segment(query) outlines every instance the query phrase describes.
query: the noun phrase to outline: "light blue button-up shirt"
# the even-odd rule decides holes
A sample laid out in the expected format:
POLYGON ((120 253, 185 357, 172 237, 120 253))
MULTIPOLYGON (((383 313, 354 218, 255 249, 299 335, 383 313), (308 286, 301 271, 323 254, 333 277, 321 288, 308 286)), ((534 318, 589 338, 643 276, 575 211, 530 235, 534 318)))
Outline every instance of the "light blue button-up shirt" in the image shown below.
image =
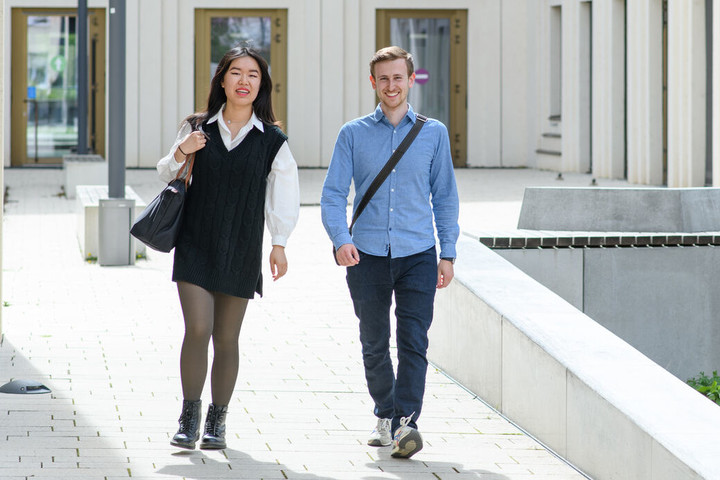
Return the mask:
POLYGON ((321 198, 322 220, 328 234, 336 248, 352 242, 359 250, 371 255, 380 256, 404 257, 424 251, 436 245, 435 226, 440 246, 440 258, 456 258, 456 244, 459 234, 459 204, 447 130, 441 122, 431 119, 424 125, 417 137, 369 203, 354 225, 352 235, 348 232, 347 201, 352 180, 356 193, 353 204, 353 213, 375 177, 415 123, 416 117, 411 107, 396 128, 391 124, 378 106, 374 113, 346 123, 340 130, 324 184, 321 198))

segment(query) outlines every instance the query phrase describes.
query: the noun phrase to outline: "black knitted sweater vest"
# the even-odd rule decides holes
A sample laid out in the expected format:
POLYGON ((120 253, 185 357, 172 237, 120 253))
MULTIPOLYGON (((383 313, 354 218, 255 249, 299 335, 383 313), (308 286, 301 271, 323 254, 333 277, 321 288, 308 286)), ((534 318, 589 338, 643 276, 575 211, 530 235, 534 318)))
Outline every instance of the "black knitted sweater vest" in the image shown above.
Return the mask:
POLYGON ((188 190, 183 221, 175 249, 173 275, 173 281, 185 281, 199 286, 207 290, 244 298, 253 298, 255 291, 262 296, 262 276, 261 272, 265 198, 267 181, 275 156, 287 138, 277 126, 264 124, 264 133, 254 127, 239 145, 228 152, 221 138, 217 121, 203 127, 209 138, 204 148, 197 152, 192 174, 192 182, 188 190))

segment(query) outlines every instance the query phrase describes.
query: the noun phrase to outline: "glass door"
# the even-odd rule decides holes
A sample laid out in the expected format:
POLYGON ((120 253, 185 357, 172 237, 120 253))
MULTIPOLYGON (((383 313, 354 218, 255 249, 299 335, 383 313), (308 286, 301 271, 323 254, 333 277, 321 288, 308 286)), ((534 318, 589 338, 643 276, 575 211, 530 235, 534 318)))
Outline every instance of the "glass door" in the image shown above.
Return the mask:
POLYGON ((466 166, 466 140, 467 120, 466 97, 467 71, 467 10, 377 10, 377 48, 393 45, 397 45, 411 53, 414 58, 416 78, 415 85, 411 88, 408 100, 415 111, 443 122, 449 129, 454 166, 466 166))
POLYGON ((205 109, 211 81, 218 63, 226 51, 238 45, 246 45, 258 51, 268 63, 273 83, 273 107, 276 117, 282 124, 283 129, 287 130, 287 117, 286 112, 287 44, 286 40, 287 10, 239 10, 197 9, 195 15, 196 28, 195 77, 195 110, 205 109))
MULTIPOLYGON (((76 37, 77 19, 75 10, 45 9, 12 9, 13 35, 12 39, 11 148, 11 166, 62 164, 62 156, 77 152, 78 134, 77 87, 77 63, 78 53, 76 37)), ((104 155, 105 81, 105 20, 104 9, 91 9, 88 13, 89 73, 88 144, 90 151, 104 155)))

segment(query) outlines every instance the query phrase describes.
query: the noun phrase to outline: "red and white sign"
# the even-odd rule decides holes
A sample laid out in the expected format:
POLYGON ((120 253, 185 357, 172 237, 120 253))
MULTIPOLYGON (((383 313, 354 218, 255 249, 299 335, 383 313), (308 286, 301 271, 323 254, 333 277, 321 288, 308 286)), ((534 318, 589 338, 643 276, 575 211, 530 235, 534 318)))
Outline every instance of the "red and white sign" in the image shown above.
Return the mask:
POLYGON ((429 80, 429 72, 426 70, 421 68, 415 71, 415 82, 421 85, 426 84, 429 80))

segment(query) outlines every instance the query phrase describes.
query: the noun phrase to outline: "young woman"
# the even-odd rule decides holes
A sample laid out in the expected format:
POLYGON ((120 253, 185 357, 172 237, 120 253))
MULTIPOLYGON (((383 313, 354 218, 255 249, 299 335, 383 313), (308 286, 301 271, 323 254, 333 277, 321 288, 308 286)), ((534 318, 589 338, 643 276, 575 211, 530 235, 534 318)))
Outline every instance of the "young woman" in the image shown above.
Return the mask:
POLYGON ((253 48, 237 47, 227 52, 219 63, 212 81, 206 110, 189 115, 182 124, 175 143, 167 156, 160 160, 157 167, 162 180, 171 182, 190 154, 195 156, 181 230, 175 247, 173 277, 177 285, 185 326, 180 362, 183 402, 178 430, 170 444, 193 450, 200 436, 201 396, 208 368, 208 349, 210 338, 213 344, 211 379, 212 402, 209 406, 200 449, 225 449, 225 418, 238 373, 239 357, 238 339, 247 304, 256 292, 262 295, 261 263, 264 222, 272 236, 272 249, 269 259, 273 279, 277 280, 286 274, 288 266, 284 250, 285 244, 297 221, 299 209, 297 166, 288 146, 286 137, 276 122, 271 103, 272 83, 266 62, 253 48))

